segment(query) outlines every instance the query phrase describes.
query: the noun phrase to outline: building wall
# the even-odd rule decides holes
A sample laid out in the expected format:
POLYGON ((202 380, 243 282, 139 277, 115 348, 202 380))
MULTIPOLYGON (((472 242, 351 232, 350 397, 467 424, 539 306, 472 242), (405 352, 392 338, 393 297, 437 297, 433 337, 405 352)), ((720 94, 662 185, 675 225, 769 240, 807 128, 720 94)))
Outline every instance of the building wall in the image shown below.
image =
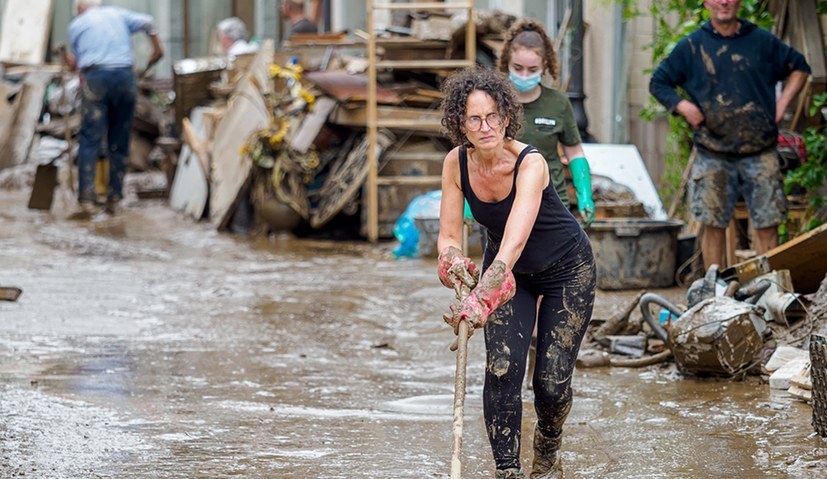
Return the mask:
POLYGON ((617 4, 600 0, 584 0, 584 20, 587 24, 584 41, 585 45, 584 79, 586 96, 586 108, 590 123, 589 129, 599 142, 610 143, 630 143, 636 145, 655 185, 659 186, 665 168, 664 153, 668 131, 668 120, 664 117, 651 121, 641 118, 640 111, 650 103, 648 85, 651 75, 645 72, 653 68, 650 45, 654 31, 654 20, 648 13, 651 0, 641 0, 637 5, 640 15, 624 21, 617 4))
MULTIPOLYGON (((221 19, 232 15, 241 0, 190 0, 188 16, 184 14, 184 0, 104 0, 104 5, 114 5, 150 14, 155 18, 161 40, 165 50, 165 56, 154 69, 159 76, 171 76, 173 62, 189 56, 194 57, 208 55, 215 26, 221 19), (189 45, 185 45, 185 19, 189 19, 189 45)), ((254 23, 248 26, 250 33, 259 39, 278 38, 280 17, 279 0, 250 0, 244 9, 253 9, 254 23)), ((67 28, 73 17, 72 0, 55 0, 50 42, 50 49, 61 43, 67 44, 67 28)), ((151 45, 146 35, 138 34, 133 37, 137 67, 145 65, 151 52, 151 45)), ((5 9, 8 0, 0 0, 0 17, 5 9)))

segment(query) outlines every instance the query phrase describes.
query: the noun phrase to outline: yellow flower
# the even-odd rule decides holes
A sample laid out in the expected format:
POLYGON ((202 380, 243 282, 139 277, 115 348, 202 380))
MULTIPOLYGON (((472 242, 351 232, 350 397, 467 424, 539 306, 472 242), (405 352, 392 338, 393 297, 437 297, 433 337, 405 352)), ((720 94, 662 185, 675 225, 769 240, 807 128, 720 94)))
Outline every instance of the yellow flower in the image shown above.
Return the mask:
POLYGON ((312 105, 315 101, 315 97, 309 92, 306 90, 302 88, 300 93, 302 98, 305 100, 308 105, 312 105))

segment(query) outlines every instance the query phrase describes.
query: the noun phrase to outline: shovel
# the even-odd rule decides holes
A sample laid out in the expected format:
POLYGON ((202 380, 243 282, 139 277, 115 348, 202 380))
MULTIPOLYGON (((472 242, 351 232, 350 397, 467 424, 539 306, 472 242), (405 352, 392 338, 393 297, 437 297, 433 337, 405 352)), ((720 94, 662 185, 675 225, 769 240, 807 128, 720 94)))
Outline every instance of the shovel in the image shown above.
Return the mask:
MULTIPOLYGON (((467 345, 469 337, 469 321, 462 319, 459 324, 456 345, 456 367, 452 429, 452 451, 450 473, 450 479, 461 479, 461 458, 464 406, 466 390, 467 345)), ((471 291, 463 285, 459 293, 460 302, 464 301, 471 291)))
MULTIPOLYGON (((464 406, 466 386, 467 345, 469 337, 469 323, 465 320, 461 320, 458 326, 458 333, 456 342, 450 346, 451 351, 456 350, 456 365, 454 399, 453 419, 452 424, 452 452, 450 470, 450 479, 461 479, 461 459, 464 406)), ((469 225, 466 221, 462 229, 462 249, 464 255, 468 253, 468 233, 469 225)), ((464 301, 470 293, 470 289, 464 284, 457 293, 460 303, 464 301)))

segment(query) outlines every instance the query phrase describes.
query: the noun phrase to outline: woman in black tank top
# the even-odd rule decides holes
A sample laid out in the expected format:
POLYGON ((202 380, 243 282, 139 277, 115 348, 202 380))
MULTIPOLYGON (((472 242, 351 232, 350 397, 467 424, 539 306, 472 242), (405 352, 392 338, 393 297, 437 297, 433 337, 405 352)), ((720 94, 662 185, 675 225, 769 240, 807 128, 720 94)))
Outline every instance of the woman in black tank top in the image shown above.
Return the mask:
POLYGON ((521 107, 507 77, 488 68, 467 68, 450 77, 443 86, 442 123, 457 147, 447 154, 443 165, 438 270, 441 283, 458 291, 465 285, 473 291, 445 317, 454 328, 464 319, 474 328, 485 328, 486 366, 483 399, 485 420, 496 467, 496 478, 523 478, 520 461, 522 404, 521 393, 527 355, 535 323, 537 327, 536 365, 533 380, 537 421, 534 437, 534 459, 530 479, 563 477, 560 456, 562 428, 572 403, 571 379, 577 354, 592 312, 595 287, 595 265, 588 239, 550 184, 547 162, 532 146, 513 140, 520 128, 521 107), (468 201, 474 217, 484 227, 487 239, 481 278, 474 263, 460 252, 464 201, 468 201))

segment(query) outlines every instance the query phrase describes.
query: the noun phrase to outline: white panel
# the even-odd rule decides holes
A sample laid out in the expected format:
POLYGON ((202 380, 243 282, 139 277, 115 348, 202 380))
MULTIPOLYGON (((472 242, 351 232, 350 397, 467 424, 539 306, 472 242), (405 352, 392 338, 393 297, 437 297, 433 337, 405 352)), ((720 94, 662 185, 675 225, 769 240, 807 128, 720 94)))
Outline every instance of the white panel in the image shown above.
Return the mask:
POLYGON ((53 12, 53 0, 7 0, 0 27, 0 61, 10 63, 19 64, 36 65, 44 63, 53 12))
POLYGON ((608 144, 587 143, 582 145, 593 175, 601 175, 609 178, 617 183, 627 186, 634 192, 638 200, 642 203, 652 219, 667 219, 667 215, 654 184, 640 155, 636 146, 632 145, 608 144))

